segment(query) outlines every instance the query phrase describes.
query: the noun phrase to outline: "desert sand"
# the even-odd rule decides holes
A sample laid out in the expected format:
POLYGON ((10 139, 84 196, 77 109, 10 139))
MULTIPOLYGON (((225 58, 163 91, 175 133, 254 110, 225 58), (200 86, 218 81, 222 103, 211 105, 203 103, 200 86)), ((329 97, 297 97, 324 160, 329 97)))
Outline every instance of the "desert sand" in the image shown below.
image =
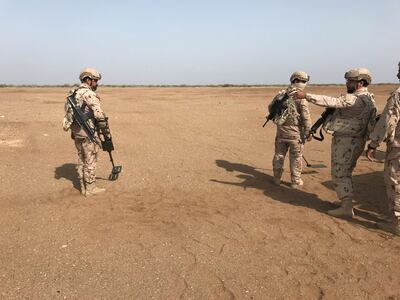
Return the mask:
MULTIPOLYGON (((0 212, 0 299, 400 299, 399 238, 377 229, 374 223, 385 215, 387 204, 382 174, 383 164, 360 158, 354 174, 356 197, 356 218, 349 220, 332 218, 325 213, 335 207, 336 196, 330 177, 330 135, 322 143, 314 140, 306 145, 305 155, 314 168, 304 168, 303 177, 305 184, 300 190, 289 189, 288 159, 282 187, 272 185, 272 167, 275 127, 271 122, 263 129, 266 106, 280 88, 274 87, 234 88, 108 88, 100 86, 98 90, 104 109, 108 114, 116 150, 112 153, 116 163, 124 167, 119 179, 113 182, 106 180, 112 168, 106 152, 100 152, 97 185, 107 188, 106 194, 86 199, 80 195, 75 170, 77 156, 72 140, 62 129, 63 105, 68 88, 0 88, 0 212)), ((380 112, 395 85, 376 85, 369 89, 375 93, 380 112)), ((335 96, 345 91, 343 86, 310 87, 307 91, 335 96)), ((319 117, 322 108, 310 105, 313 121, 319 117)))

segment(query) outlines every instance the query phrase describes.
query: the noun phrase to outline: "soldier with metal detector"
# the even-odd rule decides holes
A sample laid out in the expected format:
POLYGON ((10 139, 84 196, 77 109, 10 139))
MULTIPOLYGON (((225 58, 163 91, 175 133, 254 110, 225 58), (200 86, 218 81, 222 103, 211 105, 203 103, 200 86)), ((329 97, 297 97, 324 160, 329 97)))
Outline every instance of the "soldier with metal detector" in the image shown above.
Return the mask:
POLYGON ((81 84, 78 88, 71 90, 67 98, 65 105, 65 109, 66 113, 63 122, 63 127, 65 131, 71 130, 71 136, 74 140, 78 155, 78 161, 77 170, 81 188, 81 194, 87 197, 105 192, 105 188, 98 188, 95 183, 96 179, 95 175, 98 155, 98 151, 100 147, 109 153, 113 168, 112 172, 110 176, 110 180, 116 180, 121 170, 122 166, 114 166, 113 158, 110 151, 114 150, 110 131, 108 125, 108 119, 102 109, 99 96, 95 92, 98 86, 98 82, 101 78, 101 74, 94 69, 90 68, 82 70, 79 77, 81 84))
MULTIPOLYGON (((322 95, 317 95, 306 93, 302 91, 297 91, 290 95, 296 99, 306 100, 319 106, 330 108, 332 110, 325 111, 320 120, 325 123, 323 128, 329 133, 333 133, 331 149, 331 169, 332 181, 334 182, 337 195, 341 202, 340 208, 328 211, 328 214, 337 217, 354 217, 353 206, 353 190, 352 173, 356 165, 358 159, 363 151, 370 131, 375 123, 376 111, 375 101, 373 95, 369 92, 367 86, 372 82, 372 75, 367 69, 363 68, 349 70, 344 76, 346 80, 347 94, 336 98, 322 95)), ((320 126, 319 122, 315 127, 320 126)), ((316 132, 316 128, 312 130, 316 132)))
POLYGON ((274 98, 268 107, 269 113, 266 121, 263 126, 263 128, 270 119, 277 125, 277 129, 275 141, 275 153, 273 159, 274 184, 280 185, 283 171, 284 158, 289 150, 289 154, 291 177, 291 188, 297 188, 303 184, 301 177, 303 153, 305 140, 311 140, 310 134, 311 120, 307 100, 297 102, 288 95, 295 90, 302 90, 306 87, 309 77, 307 73, 300 71, 292 74, 290 78, 291 85, 286 89, 279 92, 274 98))

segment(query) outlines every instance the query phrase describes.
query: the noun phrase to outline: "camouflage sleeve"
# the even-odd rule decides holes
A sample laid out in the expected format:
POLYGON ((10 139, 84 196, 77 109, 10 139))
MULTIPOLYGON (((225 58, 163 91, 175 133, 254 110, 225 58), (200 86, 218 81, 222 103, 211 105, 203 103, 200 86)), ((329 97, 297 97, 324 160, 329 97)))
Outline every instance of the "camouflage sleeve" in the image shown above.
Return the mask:
POLYGON ((384 109, 370 136, 371 141, 370 146, 374 148, 378 147, 381 142, 385 141, 389 141, 392 139, 396 127, 400 117, 400 105, 399 107, 400 101, 400 89, 390 96, 384 109))
POLYGON ((312 122, 310 113, 308 105, 308 103, 305 99, 301 99, 303 100, 300 103, 300 112, 303 125, 304 129, 304 133, 307 137, 309 135, 312 124, 311 124, 312 122))
POLYGON ((354 105, 357 98, 357 97, 351 94, 342 95, 339 97, 333 97, 322 95, 318 95, 306 93, 306 100, 316 105, 324 107, 339 108, 341 108, 350 107, 354 105))
POLYGON ((106 116, 101 107, 100 100, 100 98, 93 92, 89 92, 84 94, 84 98, 87 105, 93 112, 95 119, 100 120, 105 119, 106 116))

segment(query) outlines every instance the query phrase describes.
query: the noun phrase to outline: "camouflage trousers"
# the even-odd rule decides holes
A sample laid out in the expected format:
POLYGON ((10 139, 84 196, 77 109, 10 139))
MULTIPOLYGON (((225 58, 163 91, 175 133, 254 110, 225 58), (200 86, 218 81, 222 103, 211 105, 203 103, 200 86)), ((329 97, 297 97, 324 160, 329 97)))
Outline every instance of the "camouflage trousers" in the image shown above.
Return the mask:
POLYGON ((274 177, 280 179, 282 176, 285 157, 289 149, 289 157, 291 177, 291 181, 294 183, 299 183, 301 179, 302 166, 302 162, 303 146, 298 139, 291 140, 275 138, 275 153, 273 159, 273 169, 274 177))
POLYGON ((391 152, 388 152, 386 161, 385 162, 384 173, 384 177, 387 195, 389 203, 389 210, 392 215, 400 219, 400 157, 390 157, 391 152))
POLYGON ((331 174, 337 195, 340 200, 347 198, 353 199, 353 188, 352 173, 356 165, 358 159, 364 150, 365 144, 365 139, 361 137, 341 137, 334 136, 332 140, 331 149, 331 174))
POLYGON ((84 139, 80 138, 75 138, 75 144, 78 154, 78 163, 77 167, 78 179, 83 180, 86 184, 90 184, 95 182, 95 176, 97 160, 99 147, 96 143, 91 142, 89 139, 85 138, 84 139))

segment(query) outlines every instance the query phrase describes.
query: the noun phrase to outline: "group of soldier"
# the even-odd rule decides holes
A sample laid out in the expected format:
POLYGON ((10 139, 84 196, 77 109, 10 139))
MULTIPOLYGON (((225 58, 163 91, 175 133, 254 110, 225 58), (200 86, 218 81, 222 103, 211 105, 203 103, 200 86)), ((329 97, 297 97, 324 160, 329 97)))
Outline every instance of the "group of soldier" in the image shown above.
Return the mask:
MULTIPOLYGON (((324 121, 323 128, 326 132, 333 134, 331 149, 331 174, 337 195, 340 201, 340 207, 328 211, 329 215, 336 217, 345 217, 350 218, 354 216, 353 206, 354 196, 352 174, 358 159, 364 151, 366 143, 371 140, 367 147, 366 155, 369 160, 374 161, 377 147, 384 141, 387 145, 387 151, 384 172, 384 177, 389 203, 390 221, 377 223, 377 227, 400 236, 400 87, 391 94, 381 115, 377 117, 376 112, 377 110, 373 95, 367 89, 373 79, 370 71, 364 68, 350 69, 345 74, 347 93, 338 97, 332 97, 307 93, 304 90, 310 78, 307 73, 301 71, 293 73, 290 79, 290 86, 276 95, 269 106, 270 111, 276 101, 285 100, 285 105, 281 113, 276 115, 273 120, 277 127, 277 132, 275 140, 275 153, 273 159, 274 184, 280 185, 282 176, 284 159, 289 150, 289 155, 291 179, 291 188, 297 188, 303 184, 301 177, 304 142, 312 139, 310 111, 309 113, 308 102, 331 110, 329 117, 324 121)), ((400 80, 400 62, 397 76, 400 80)))
MULTIPOLYGON (((327 211, 329 215, 336 217, 354 217, 353 207, 354 197, 352 174, 358 159, 363 152, 367 141, 371 140, 368 145, 366 155, 371 161, 375 159, 376 148, 383 142, 387 142, 387 152, 384 173, 385 182, 390 205, 391 221, 378 223, 379 227, 387 231, 400 235, 400 94, 400 87, 392 93, 378 121, 376 115, 376 106, 373 95, 368 91, 368 87, 372 80, 371 72, 364 68, 356 68, 345 73, 347 93, 338 97, 332 97, 307 93, 304 90, 310 78, 307 73, 301 71, 293 73, 290 79, 290 86, 276 95, 269 106, 270 110, 275 102, 285 100, 285 109, 272 120, 277 126, 277 132, 275 140, 275 153, 273 159, 274 184, 280 185, 283 172, 283 165, 286 154, 289 150, 291 181, 291 188, 298 188, 304 184, 301 178, 304 143, 312 139, 311 120, 308 103, 331 109, 333 113, 325 121, 323 125, 324 130, 333 134, 331 149, 331 174, 337 195, 341 203, 339 208, 327 211)), ((63 127, 65 131, 71 130, 71 135, 78 153, 77 171, 80 184, 81 193, 87 197, 105 192, 105 188, 96 187, 96 165, 99 148, 99 144, 90 139, 87 133, 77 121, 69 103, 66 102, 65 109, 66 113, 63 122, 63 127)), ((81 84, 77 88, 70 91, 69 96, 73 95, 77 104, 88 117, 88 124, 91 128, 107 126, 107 118, 101 107, 99 96, 95 93, 101 76, 99 72, 91 68, 82 69, 79 77, 81 84)), ((400 62, 397 77, 400 79, 400 62)))

